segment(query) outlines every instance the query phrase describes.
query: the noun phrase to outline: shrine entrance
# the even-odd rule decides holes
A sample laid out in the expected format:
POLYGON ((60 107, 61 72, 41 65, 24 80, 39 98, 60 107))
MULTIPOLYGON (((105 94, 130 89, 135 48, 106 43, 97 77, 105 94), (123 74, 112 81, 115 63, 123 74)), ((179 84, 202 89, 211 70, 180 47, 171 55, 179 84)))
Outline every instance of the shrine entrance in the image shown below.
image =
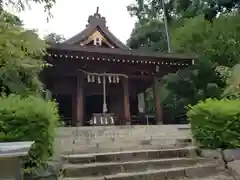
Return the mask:
POLYGON ((150 124, 150 119, 154 119, 153 124, 159 124, 163 123, 162 115, 161 100, 158 88, 159 87, 158 80, 168 73, 174 73, 179 70, 188 67, 194 63, 192 56, 180 54, 153 52, 143 52, 143 50, 133 50, 128 47, 118 39, 110 32, 106 23, 106 19, 98 11, 89 17, 87 27, 81 32, 61 43, 54 44, 50 44, 46 54, 45 59, 50 65, 41 72, 41 77, 47 88, 54 94, 67 94, 69 98, 58 97, 60 104, 60 114, 62 111, 65 120, 72 116, 70 125, 74 126, 93 125, 93 126, 106 125, 150 124), (155 113, 150 115, 145 111, 144 98, 144 93, 147 88, 152 88, 155 108, 155 113), (137 99, 139 94, 143 94, 141 98, 137 99))
POLYGON ((121 94, 123 94, 122 81, 123 78, 127 78, 125 74, 101 73, 92 72, 80 69, 79 69, 82 85, 84 92, 82 96, 84 96, 83 108, 84 110, 83 114, 84 120, 83 120, 85 125, 115 125, 119 118, 119 114, 123 114, 123 110, 121 110, 123 105, 123 101, 121 94))
MULTIPOLYGON (((84 101, 84 125, 91 125, 90 122, 93 116, 93 114, 99 114, 103 112, 103 95, 101 94, 92 94, 94 95, 89 95, 85 96, 84 101)), ((108 95, 106 98, 107 104, 111 103, 110 102, 110 98, 108 95)))

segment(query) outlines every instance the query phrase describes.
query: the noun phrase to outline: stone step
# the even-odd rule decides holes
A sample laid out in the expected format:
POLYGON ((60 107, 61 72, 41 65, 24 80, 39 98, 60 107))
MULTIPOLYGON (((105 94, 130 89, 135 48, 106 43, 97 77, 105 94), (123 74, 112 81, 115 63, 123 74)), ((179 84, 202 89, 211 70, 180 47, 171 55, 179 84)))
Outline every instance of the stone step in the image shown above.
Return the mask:
POLYGON ((67 154, 99 153, 128 150, 145 149, 157 149, 183 147, 189 146, 193 145, 191 132, 189 125, 146 125, 148 126, 138 125, 134 126, 130 125, 125 125, 123 126, 104 126, 86 127, 88 126, 80 127, 64 127, 58 128, 57 135, 54 142, 54 159, 57 160, 60 155, 67 154))
POLYGON ((188 157, 196 156, 196 152, 197 148, 195 147, 187 147, 183 148, 165 149, 142 150, 128 151, 111 152, 107 153, 102 153, 82 154, 78 154, 66 155, 62 156, 64 164, 65 163, 82 164, 96 162, 103 162, 122 161, 126 161, 143 160, 152 159, 167 158, 188 157))
POLYGON ((175 179, 179 179, 187 177, 189 178, 204 177, 218 173, 219 173, 220 169, 219 168, 220 163, 214 162, 216 163, 207 163, 199 165, 184 167, 171 168, 167 169, 153 170, 149 170, 141 172, 123 173, 121 173, 113 175, 102 176, 96 177, 67 177, 63 179, 65 180, 115 180, 133 180, 137 179, 142 180, 158 180, 175 179))
POLYGON ((199 163, 204 163, 209 162, 209 160, 204 158, 172 158, 170 159, 161 159, 147 160, 120 162, 95 163, 89 164, 65 164, 63 168, 65 177, 72 177, 103 176, 114 174, 135 172, 139 172, 151 170, 172 168, 177 167, 183 167, 193 165, 195 165, 199 163))

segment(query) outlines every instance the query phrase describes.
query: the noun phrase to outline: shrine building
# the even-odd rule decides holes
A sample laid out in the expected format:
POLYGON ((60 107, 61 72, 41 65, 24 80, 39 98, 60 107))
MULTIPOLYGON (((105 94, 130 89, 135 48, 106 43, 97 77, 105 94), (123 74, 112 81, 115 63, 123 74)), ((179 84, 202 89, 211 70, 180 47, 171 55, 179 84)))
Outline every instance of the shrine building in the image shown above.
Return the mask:
MULTIPOLYGON (((106 24, 106 19, 99 14, 98 9, 97 12, 88 18, 88 24, 84 30, 71 38, 61 43, 51 44, 47 51, 46 61, 52 65, 42 71, 41 76, 46 88, 51 92, 52 96, 59 104, 59 109, 61 117, 67 124, 72 126, 99 125, 115 125, 136 124, 141 118, 138 116, 145 113, 143 92, 148 88, 152 88, 155 100, 156 113, 151 124, 162 124, 161 98, 157 89, 157 83, 160 78, 169 73, 173 73, 180 69, 186 68, 194 63, 193 57, 180 54, 153 52, 144 52, 141 50, 133 50, 128 47, 110 32, 106 24)), ((148 120, 144 123, 149 124, 148 120)))

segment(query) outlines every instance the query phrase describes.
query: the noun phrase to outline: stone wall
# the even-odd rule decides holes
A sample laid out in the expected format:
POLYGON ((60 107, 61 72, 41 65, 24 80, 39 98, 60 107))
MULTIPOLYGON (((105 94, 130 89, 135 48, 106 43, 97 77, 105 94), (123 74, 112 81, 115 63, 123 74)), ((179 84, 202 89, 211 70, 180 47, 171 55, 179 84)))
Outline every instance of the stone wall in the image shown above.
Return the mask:
POLYGON ((103 126, 81 127, 67 127, 59 128, 57 132, 57 136, 55 142, 55 155, 57 158, 60 154, 79 153, 108 152, 113 151, 127 150, 150 149, 168 148, 169 147, 176 146, 176 142, 180 146, 180 141, 191 137, 189 127, 188 125, 156 125, 154 126, 103 126))

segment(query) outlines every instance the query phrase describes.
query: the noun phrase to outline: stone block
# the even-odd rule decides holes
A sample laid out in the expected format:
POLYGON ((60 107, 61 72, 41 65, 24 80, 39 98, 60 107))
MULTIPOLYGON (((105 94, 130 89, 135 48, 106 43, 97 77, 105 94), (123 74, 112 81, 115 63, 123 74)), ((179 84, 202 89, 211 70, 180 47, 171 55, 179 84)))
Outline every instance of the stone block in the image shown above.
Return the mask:
POLYGON ((228 162, 236 160, 240 160, 240 149, 227 149, 223 151, 224 157, 225 155, 225 160, 228 162))
POLYGON ((203 157, 213 159, 222 159, 222 156, 220 150, 205 149, 204 149, 199 150, 201 151, 200 156, 203 157))
POLYGON ((240 179, 240 160, 235 160, 233 161, 228 163, 228 166, 230 170, 232 175, 237 179, 240 179))
POLYGON ((166 179, 177 178, 185 177, 185 173, 184 168, 170 168, 172 169, 168 169, 170 170, 165 172, 165 177, 166 179))
POLYGON ((202 165, 190 167, 185 169, 185 175, 190 178, 201 177, 202 177, 214 174, 218 172, 217 166, 216 164, 213 164, 209 165, 202 165))

